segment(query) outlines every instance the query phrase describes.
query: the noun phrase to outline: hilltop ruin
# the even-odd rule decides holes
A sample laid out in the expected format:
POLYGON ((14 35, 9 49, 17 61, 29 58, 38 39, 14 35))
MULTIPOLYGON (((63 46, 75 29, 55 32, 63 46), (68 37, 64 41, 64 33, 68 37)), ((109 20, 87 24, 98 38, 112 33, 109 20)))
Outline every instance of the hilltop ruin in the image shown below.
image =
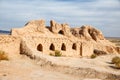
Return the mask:
POLYGON ((43 54, 48 54, 52 53, 56 50, 62 51, 61 52, 63 57, 64 56, 78 57, 85 56, 89 56, 93 54, 94 53, 99 53, 103 52, 106 54, 116 54, 120 53, 120 48, 115 46, 114 44, 105 39, 101 31, 100 31, 96 29, 91 26, 87 25, 83 25, 82 27, 72 28, 67 24, 60 24, 58 23, 53 20, 50 21, 50 26, 46 26, 44 20, 34 20, 29 22, 22 28, 11 29, 11 34, 7 36, 0 36, 0 44, 1 42, 0 49, 1 49, 11 54, 12 53, 21 53, 34 56, 36 55, 32 52, 34 51, 38 51, 43 54))

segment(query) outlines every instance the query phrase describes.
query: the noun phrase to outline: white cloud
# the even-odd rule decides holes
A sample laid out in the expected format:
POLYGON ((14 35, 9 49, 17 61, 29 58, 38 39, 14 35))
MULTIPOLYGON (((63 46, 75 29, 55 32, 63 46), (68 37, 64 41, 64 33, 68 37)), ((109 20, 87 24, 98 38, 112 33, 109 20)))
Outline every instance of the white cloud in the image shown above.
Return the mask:
MULTIPOLYGON (((4 26, 3 29, 9 29, 12 27, 19 26, 24 26, 22 25, 26 22, 24 21, 29 21, 29 20, 42 18, 47 20, 54 19, 61 23, 63 22, 67 22, 71 25, 73 26, 76 25, 76 26, 80 25, 80 26, 84 24, 90 24, 95 26, 103 30, 103 32, 108 29, 111 31, 115 30, 114 27, 120 27, 119 24, 120 26, 119 20, 120 22, 120 1, 116 0, 95 0, 87 2, 82 2, 79 0, 72 0, 68 1, 58 0, 17 0, 1 0, 0 3, 0 22, 1 20, 0 26, 4 26), (10 26, 12 26, 11 27, 7 27, 10 26)), ((120 32, 120 28, 118 29, 112 33, 105 33, 105 35, 109 35, 118 36, 116 34, 119 29, 120 32)))

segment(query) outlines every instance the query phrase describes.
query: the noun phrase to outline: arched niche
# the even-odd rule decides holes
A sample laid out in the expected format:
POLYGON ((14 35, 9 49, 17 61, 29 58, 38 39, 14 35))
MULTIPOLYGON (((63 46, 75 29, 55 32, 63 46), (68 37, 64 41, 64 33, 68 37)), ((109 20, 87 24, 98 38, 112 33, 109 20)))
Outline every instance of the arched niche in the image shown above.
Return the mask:
POLYGON ((66 51, 66 45, 63 43, 62 42, 61 50, 66 51))
POLYGON ((77 46, 75 42, 74 44, 73 42, 72 49, 77 50, 77 46))
POLYGON ((55 49, 55 47, 53 43, 52 42, 49 48, 50 50, 54 51, 55 49))
POLYGON ((57 33, 64 35, 64 31, 62 30, 61 30, 57 33))
POLYGON ((38 52, 39 51, 43 51, 43 47, 42 44, 39 44, 37 47, 38 52))

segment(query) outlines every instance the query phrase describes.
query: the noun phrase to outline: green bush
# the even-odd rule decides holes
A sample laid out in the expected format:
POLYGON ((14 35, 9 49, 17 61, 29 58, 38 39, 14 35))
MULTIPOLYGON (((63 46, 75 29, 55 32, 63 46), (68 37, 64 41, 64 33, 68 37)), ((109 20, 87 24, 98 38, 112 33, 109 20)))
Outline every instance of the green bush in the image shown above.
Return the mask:
POLYGON ((112 59, 112 63, 116 64, 114 63, 120 63, 120 57, 117 56, 112 59))
POLYGON ((55 56, 57 57, 62 56, 61 52, 59 50, 55 50, 55 56))
POLYGON ((97 55, 96 54, 92 54, 91 57, 93 59, 97 57, 97 55))
POLYGON ((0 61, 3 60, 8 60, 8 56, 4 53, 6 52, 0 50, 0 61))

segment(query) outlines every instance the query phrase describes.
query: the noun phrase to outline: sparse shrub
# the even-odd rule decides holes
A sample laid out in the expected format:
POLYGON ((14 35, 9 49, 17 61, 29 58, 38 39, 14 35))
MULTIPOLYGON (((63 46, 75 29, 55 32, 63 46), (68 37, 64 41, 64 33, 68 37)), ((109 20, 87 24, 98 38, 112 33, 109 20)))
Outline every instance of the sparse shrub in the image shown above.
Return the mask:
POLYGON ((57 57, 62 56, 61 52, 59 50, 55 50, 55 56, 57 57))
POLYGON ((48 54, 51 56, 54 56, 54 54, 52 53, 48 54))
POLYGON ((118 69, 120 69, 120 62, 116 63, 115 62, 115 67, 118 69))
POLYGON ((93 59, 97 57, 97 55, 96 54, 92 54, 91 57, 93 59))
POLYGON ((120 57, 117 56, 112 59, 112 63, 116 64, 114 63, 120 63, 120 57))
POLYGON ((115 68, 120 69, 120 57, 117 56, 112 59, 112 63, 115 64, 115 68))
POLYGON ((59 57, 63 55, 62 54, 59 50, 55 50, 55 52, 53 53, 48 54, 51 56, 59 57))
POLYGON ((0 50, 0 61, 3 60, 8 60, 8 56, 4 53, 6 52, 0 50))

